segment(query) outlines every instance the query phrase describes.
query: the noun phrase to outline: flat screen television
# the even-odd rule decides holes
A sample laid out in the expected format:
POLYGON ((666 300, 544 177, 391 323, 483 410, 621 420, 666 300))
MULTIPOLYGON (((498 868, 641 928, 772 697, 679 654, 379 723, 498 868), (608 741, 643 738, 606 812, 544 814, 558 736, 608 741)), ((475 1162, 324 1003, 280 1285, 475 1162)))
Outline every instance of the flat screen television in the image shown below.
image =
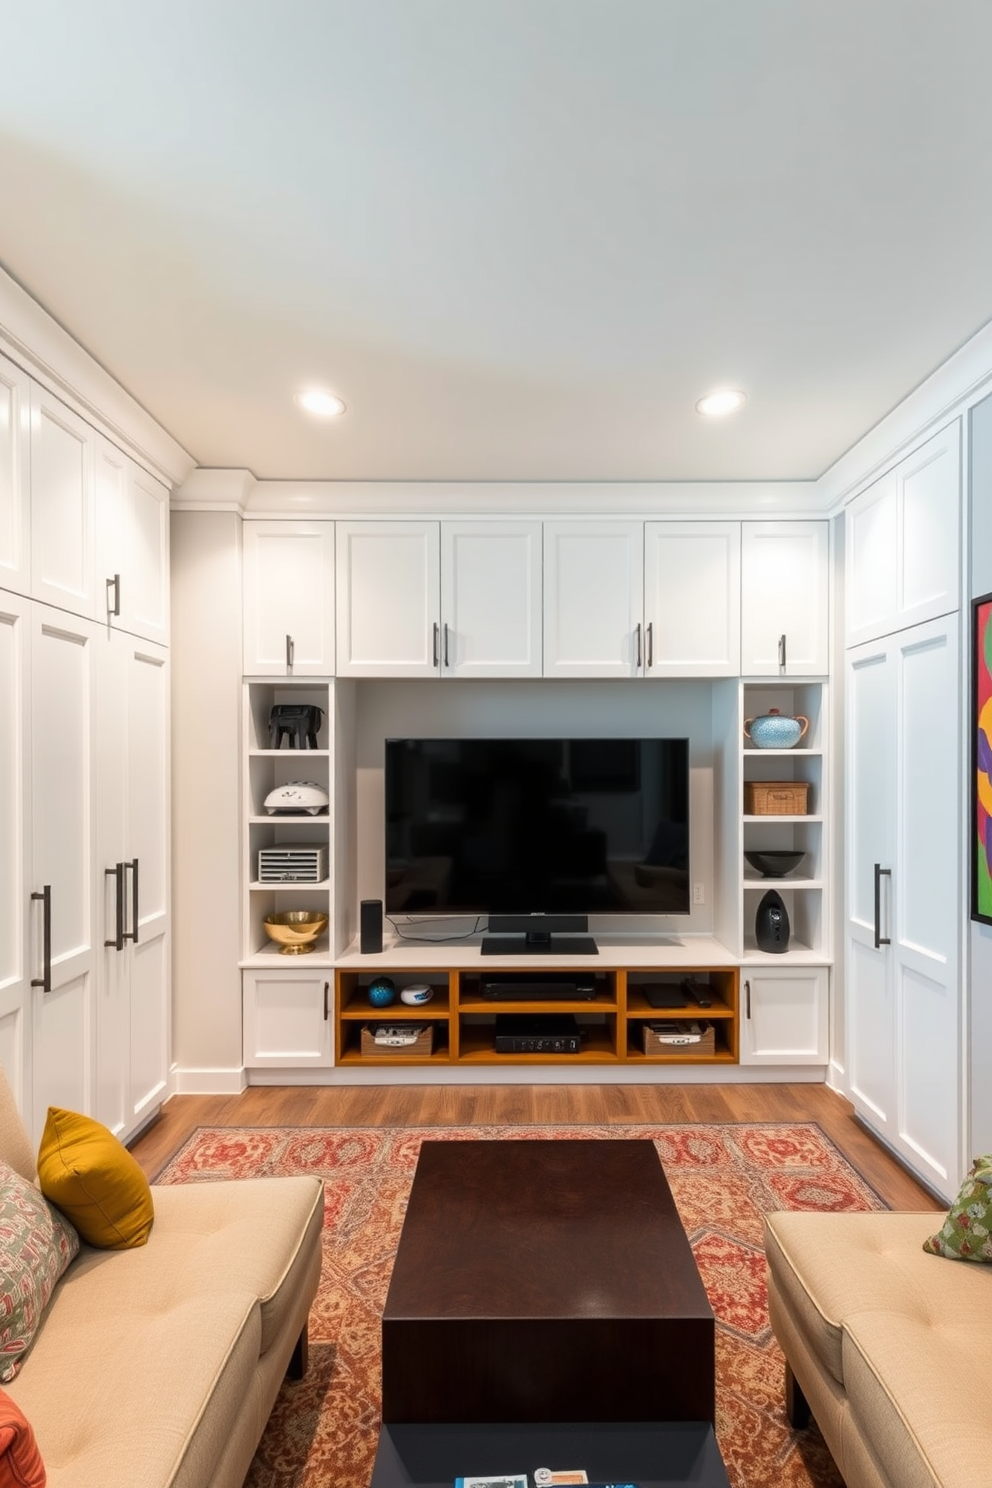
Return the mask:
POLYGON ((690 912, 688 739, 682 738, 557 739, 393 739, 385 742, 386 912, 393 915, 555 916, 684 915, 690 912))

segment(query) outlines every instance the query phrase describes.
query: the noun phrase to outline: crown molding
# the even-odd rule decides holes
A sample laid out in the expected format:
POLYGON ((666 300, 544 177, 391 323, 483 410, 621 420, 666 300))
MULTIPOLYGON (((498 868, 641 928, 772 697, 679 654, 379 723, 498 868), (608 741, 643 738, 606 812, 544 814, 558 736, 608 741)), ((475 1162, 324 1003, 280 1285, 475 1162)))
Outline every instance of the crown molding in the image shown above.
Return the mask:
POLYGON ((939 431, 992 392, 992 320, 946 360, 840 458, 816 481, 820 505, 830 513, 836 512, 923 441, 939 431))
POLYGON ((246 470, 196 470, 172 493, 173 510, 235 510, 252 519, 271 518, 483 517, 583 515, 620 518, 755 519, 821 515, 814 482, 630 483, 528 482, 410 482, 258 481, 246 470))
POLYGON ((194 459, 11 275, 0 269, 0 351, 16 364, 170 487, 184 480, 195 467, 194 459))

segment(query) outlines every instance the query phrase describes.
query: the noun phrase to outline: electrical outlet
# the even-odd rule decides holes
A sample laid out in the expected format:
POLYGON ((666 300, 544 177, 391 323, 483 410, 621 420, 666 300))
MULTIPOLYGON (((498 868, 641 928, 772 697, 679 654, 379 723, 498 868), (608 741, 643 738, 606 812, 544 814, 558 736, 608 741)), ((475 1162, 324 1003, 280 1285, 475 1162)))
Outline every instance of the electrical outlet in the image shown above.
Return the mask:
POLYGON ((697 882, 692 884, 692 901, 694 905, 703 905, 705 902, 704 883, 697 882))

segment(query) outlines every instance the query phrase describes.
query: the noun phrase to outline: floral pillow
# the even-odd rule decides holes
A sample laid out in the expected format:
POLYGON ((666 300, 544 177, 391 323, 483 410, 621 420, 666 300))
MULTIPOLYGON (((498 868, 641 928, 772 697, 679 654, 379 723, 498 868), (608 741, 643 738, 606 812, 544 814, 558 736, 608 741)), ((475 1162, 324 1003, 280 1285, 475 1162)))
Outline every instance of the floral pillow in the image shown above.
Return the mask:
POLYGON ((992 1263, 992 1154, 976 1158, 939 1232, 926 1240, 923 1245, 924 1251, 947 1258, 992 1263))
POLYGON ((14 1377, 39 1326, 44 1309, 60 1276, 79 1250, 79 1237, 72 1225, 46 1200, 37 1187, 4 1163, 0 1162, 0 1382, 7 1383, 14 1377))

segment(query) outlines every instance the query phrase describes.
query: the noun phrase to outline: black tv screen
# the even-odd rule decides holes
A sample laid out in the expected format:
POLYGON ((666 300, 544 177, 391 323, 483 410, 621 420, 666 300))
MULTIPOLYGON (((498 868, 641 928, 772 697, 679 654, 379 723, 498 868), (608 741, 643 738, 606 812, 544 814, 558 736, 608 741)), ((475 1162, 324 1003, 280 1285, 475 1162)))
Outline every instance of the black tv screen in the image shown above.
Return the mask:
POLYGON ((690 910, 688 740, 683 738, 612 739, 387 739, 385 745, 386 909, 389 914, 688 914, 690 910))

